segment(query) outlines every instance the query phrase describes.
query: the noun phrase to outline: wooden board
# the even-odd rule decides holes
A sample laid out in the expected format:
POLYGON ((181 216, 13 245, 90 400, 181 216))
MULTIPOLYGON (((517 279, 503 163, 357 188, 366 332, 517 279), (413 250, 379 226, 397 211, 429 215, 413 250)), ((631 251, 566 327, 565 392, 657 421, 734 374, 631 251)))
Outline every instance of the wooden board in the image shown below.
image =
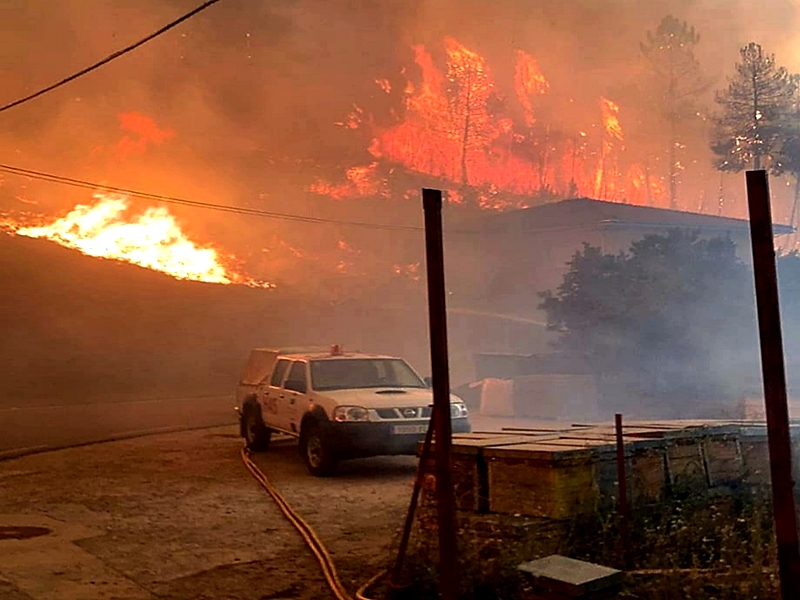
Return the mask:
POLYGON ((587 460, 593 456, 593 450, 596 446, 590 443, 573 442, 559 439, 499 446, 490 446, 483 449, 483 456, 488 460, 520 459, 532 461, 536 460, 546 462, 565 461, 579 459, 587 460))
POLYGON ((545 461, 508 458, 497 458, 488 461, 489 511, 494 512, 557 519, 563 519, 593 509, 597 498, 597 489, 594 479, 594 467, 590 457, 586 460, 555 465, 545 461))
POLYGON ((664 494, 667 480, 666 465, 666 447, 643 447, 633 453, 629 460, 629 485, 632 502, 651 502, 661 499, 664 494))
MULTIPOLYGON (((768 444, 766 436, 745 436, 740 441, 741 451, 743 466, 743 481, 749 485, 760 486, 769 485, 771 481, 769 453, 768 444)), ((795 465, 797 462, 797 456, 795 456, 795 465)))

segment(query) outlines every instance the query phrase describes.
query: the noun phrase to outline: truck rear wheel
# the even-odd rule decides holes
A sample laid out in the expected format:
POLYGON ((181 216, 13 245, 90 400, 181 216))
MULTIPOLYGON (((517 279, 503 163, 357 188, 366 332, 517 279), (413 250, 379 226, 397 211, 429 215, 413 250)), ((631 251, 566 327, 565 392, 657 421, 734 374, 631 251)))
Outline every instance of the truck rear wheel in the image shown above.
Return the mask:
POLYGON ((303 459, 309 472, 313 475, 319 477, 328 477, 334 475, 338 467, 338 458, 332 450, 329 443, 325 439, 318 425, 310 424, 301 437, 300 447, 303 459))
POLYGON ((271 430, 264 425, 260 409, 257 405, 251 405, 246 408, 244 416, 244 432, 246 447, 253 452, 262 452, 267 450, 269 446, 271 438, 271 430))

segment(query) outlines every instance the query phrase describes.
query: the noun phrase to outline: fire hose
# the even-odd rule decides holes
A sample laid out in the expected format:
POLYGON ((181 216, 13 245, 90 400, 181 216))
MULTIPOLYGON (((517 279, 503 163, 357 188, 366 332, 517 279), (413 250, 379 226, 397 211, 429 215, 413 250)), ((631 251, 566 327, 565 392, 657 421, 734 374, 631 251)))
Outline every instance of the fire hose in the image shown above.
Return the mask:
MULTIPOLYGON (((353 600, 347 593, 338 577, 334 564, 327 550, 314 531, 293 509, 254 462, 247 447, 243 447, 241 454, 245 466, 270 495, 284 515, 297 529, 319 562, 327 582, 337 600, 353 600)), ((417 467, 413 490, 404 525, 397 557, 391 573, 386 570, 380 571, 358 589, 355 600, 371 600, 364 595, 380 578, 390 574, 388 584, 391 589, 401 587, 400 581, 416 509, 421 490, 425 466, 431 451, 434 431, 433 411, 428 422, 427 429, 417 467)))
POLYGON ((260 470, 251 457, 249 450, 242 448, 241 456, 245 466, 275 502, 282 513, 297 530, 319 563, 323 574, 334 596, 339 600, 371 600, 363 594, 388 572, 380 571, 359 588, 354 597, 350 596, 341 582, 330 554, 311 526, 296 513, 284 498, 271 483, 264 472, 260 470))

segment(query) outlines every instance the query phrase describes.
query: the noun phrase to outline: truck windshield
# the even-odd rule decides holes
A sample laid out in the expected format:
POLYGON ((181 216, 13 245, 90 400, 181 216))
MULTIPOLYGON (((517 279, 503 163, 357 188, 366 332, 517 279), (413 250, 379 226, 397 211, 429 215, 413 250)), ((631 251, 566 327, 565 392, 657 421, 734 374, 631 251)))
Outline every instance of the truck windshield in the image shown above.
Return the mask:
POLYGON ((346 359, 313 360, 310 364, 312 383, 313 389, 317 391, 370 388, 394 388, 403 387, 422 388, 426 387, 424 383, 416 374, 407 363, 400 359, 346 359))

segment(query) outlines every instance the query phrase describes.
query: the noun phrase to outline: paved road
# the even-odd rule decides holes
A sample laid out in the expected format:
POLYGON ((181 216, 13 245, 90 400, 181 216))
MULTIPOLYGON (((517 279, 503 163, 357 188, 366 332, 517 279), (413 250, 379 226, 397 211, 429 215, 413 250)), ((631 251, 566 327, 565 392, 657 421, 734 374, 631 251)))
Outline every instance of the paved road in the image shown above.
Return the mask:
POLYGON ((179 428, 205 427, 235 423, 234 401, 231 396, 197 396, 193 397, 118 401, 114 402, 34 406, 0 406, 0 459, 29 451, 46 450, 76 444, 135 435, 147 432, 167 431, 179 428))
MULTIPOLYGON (((312 553, 286 518, 241 462, 239 452, 241 445, 233 425, 219 428, 153 436, 0 462, 0 600, 157 600, 289 598, 296 600, 333 600, 312 553), (47 534, 18 540, 8 533, 40 527, 47 534)), ((289 504, 314 528, 333 556, 343 584, 352 592, 392 560, 397 531, 405 518, 415 473, 415 457, 388 457, 344 463, 337 477, 321 479, 310 476, 293 445, 275 445, 254 458, 289 504)))

